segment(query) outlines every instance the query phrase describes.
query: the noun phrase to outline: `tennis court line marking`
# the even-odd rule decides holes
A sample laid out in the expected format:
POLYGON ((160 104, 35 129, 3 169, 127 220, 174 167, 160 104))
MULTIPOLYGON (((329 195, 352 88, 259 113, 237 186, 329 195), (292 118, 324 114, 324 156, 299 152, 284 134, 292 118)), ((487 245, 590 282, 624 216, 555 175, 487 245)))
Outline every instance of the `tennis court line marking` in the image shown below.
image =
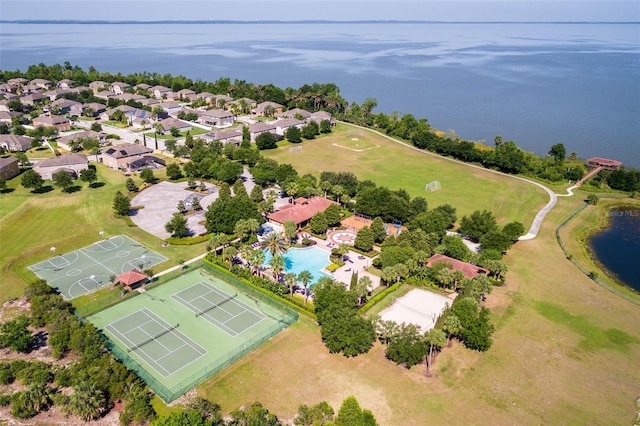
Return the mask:
MULTIPOLYGON (((258 324, 266 318, 265 315, 242 302, 242 304, 233 299, 229 299, 224 303, 232 302, 237 306, 241 308, 242 312, 234 315, 221 306, 217 307, 230 316, 226 321, 221 321, 214 318, 206 313, 202 315, 207 321, 221 329, 231 336, 235 337, 258 324), (258 321, 238 332, 225 325, 230 321, 248 312, 257 317, 258 321)), ((222 300, 227 299, 230 295, 204 281, 201 281, 181 291, 170 296, 187 306, 192 308, 191 310, 197 313, 199 310, 192 302, 198 299, 203 298, 206 302, 211 303, 210 299, 203 297, 214 292, 216 295, 223 296, 222 300), (189 301, 180 296, 178 294, 197 286, 204 287, 206 291, 189 301)))
MULTIPOLYGON (((167 334, 170 333, 180 340, 183 344, 174 350, 170 350, 158 340, 154 339, 157 343, 165 349, 166 354, 158 358, 151 357, 142 347, 135 348, 132 352, 140 351, 145 356, 139 355, 149 366, 155 370, 164 378, 176 373, 196 361, 209 352, 205 349, 200 347, 195 347, 189 342, 184 340, 180 334, 174 333, 174 330, 170 330, 167 334), (200 355, 188 363, 183 365, 177 370, 170 372, 159 363, 158 361, 180 350, 185 346, 189 346, 196 353, 200 355), (158 370, 164 370, 165 374, 158 370)), ((153 313, 146 308, 143 308, 105 326, 104 329, 109 329, 112 335, 123 343, 128 348, 137 345, 129 339, 126 335, 132 331, 139 329, 149 337, 153 336, 141 327, 147 324, 153 322, 161 325, 166 330, 171 329, 171 324, 168 328, 164 320, 153 313), (148 319, 148 320, 122 333, 111 324, 120 322, 138 313, 143 313, 148 319), (120 337, 125 339, 132 345, 127 345, 120 337)))
MULTIPOLYGON (((81 248, 77 250, 80 251, 86 256, 92 260, 96 263, 102 266, 111 272, 117 275, 118 275, 118 273, 105 265, 101 262, 95 259, 86 252, 85 253, 84 248, 81 248)), ((112 259, 107 259, 107 261, 110 260, 112 259)))

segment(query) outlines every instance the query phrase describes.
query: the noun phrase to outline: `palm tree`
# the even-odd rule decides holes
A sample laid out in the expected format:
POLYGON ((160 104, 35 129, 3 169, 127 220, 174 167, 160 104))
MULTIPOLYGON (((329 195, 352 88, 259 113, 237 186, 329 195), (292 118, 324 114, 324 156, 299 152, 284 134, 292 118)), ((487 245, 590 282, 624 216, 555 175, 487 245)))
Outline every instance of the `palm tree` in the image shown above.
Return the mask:
POLYGON ((396 274, 394 268, 390 266, 389 266, 382 269, 381 278, 387 285, 387 288, 391 282, 395 280, 396 276, 396 274))
POLYGON ((450 272, 452 280, 453 280, 454 288, 458 288, 459 282, 466 278, 465 274, 460 270, 454 270, 450 272))
POLYGON ((394 321, 387 320, 389 321, 381 321, 379 324, 379 333, 384 344, 389 344, 389 341, 398 333, 399 327, 397 323, 394 321))
POLYGON ((431 371, 430 371, 434 349, 437 350, 441 349, 446 343, 446 337, 445 332, 440 329, 433 328, 424 334, 424 339, 429 348, 426 361, 427 365, 426 375, 431 377, 431 371))
POLYGON ((324 192, 324 198, 327 198, 327 192, 330 191, 333 185, 328 181, 323 181, 320 183, 320 187, 324 192))
POLYGON ((222 254, 223 259, 228 261, 229 263, 229 268, 231 268, 233 264, 233 260, 236 256, 238 252, 236 248, 232 246, 228 246, 223 249, 222 254))
POLYGON ((265 253, 262 249, 258 249, 256 250, 252 250, 250 255, 249 256, 249 260, 252 270, 255 268, 254 274, 257 270, 261 269, 265 261, 265 257, 266 257, 265 253))
POLYGON ((82 382, 77 388, 76 386, 74 393, 70 396, 69 403, 69 410, 87 422, 91 420, 99 418, 106 410, 107 403, 107 399, 102 390, 92 383, 82 382))
POLYGON ((260 242, 260 247, 269 251, 273 257, 274 256, 279 255, 285 253, 287 248, 286 239, 282 233, 270 232, 267 237, 260 242))
POLYGON ((400 281, 402 277, 403 277, 407 276, 408 272, 408 270, 407 266, 402 263, 399 263, 395 265, 394 264, 393 268, 395 275, 396 283, 400 281))
POLYGON ((341 256, 341 260, 344 261, 347 254, 350 250, 351 246, 345 243, 341 243, 338 247, 334 248, 333 250, 336 254, 341 256))
POLYGON ((356 286, 355 291, 358 297, 358 305, 361 306, 363 298, 372 290, 373 284, 371 279, 367 276, 363 276, 358 279, 356 286))
POLYGON ((340 197, 347 191, 345 191, 343 186, 339 185, 333 185, 331 191, 335 196, 336 194, 336 201, 339 205, 340 203, 340 197))
POLYGON ((307 296, 307 288, 309 283, 313 280, 313 276, 310 271, 306 270, 302 270, 298 275, 298 279, 303 285, 305 290, 305 294, 304 303, 306 306, 307 296))
POLYGON ((280 255, 275 255, 270 259, 269 264, 270 268, 271 267, 273 275, 274 281, 276 281, 277 283, 280 274, 285 268, 286 263, 284 257, 280 255))
POLYGON ((293 297, 293 289, 296 283, 297 277, 297 275, 293 273, 289 272, 284 275, 283 279, 285 283, 289 288, 290 292, 290 296, 293 297))
POLYGON ((444 320, 442 328, 447 334, 447 339, 446 344, 448 348, 451 344, 450 339, 451 335, 455 335, 461 331, 462 325, 458 316, 452 313, 449 313, 444 320))
POLYGON ((51 390, 45 383, 34 383, 29 386, 25 392, 25 398, 29 405, 31 405, 35 411, 39 412, 44 410, 48 408, 51 404, 51 400, 50 396, 51 390))
POLYGON ((208 251, 214 250, 214 254, 217 255, 219 250, 224 248, 229 242, 229 237, 225 234, 219 233, 212 236, 208 245, 208 251))
POLYGON ((450 270, 445 268, 443 268, 438 271, 435 276, 436 281, 441 284, 443 288, 447 288, 453 281, 453 277, 450 270))

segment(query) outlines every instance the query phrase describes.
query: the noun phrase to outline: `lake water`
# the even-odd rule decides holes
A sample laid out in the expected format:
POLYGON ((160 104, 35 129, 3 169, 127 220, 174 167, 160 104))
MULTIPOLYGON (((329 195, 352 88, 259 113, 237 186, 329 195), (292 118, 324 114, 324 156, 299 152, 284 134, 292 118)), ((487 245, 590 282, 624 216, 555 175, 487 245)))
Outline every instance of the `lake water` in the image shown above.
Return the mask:
POLYGON ((608 270, 617 276, 618 280, 640 293, 640 208, 618 208, 610 211, 610 226, 590 238, 590 246, 597 259, 608 270))
POLYGON ((525 149, 544 156, 554 143, 564 142, 568 153, 575 151, 582 157, 599 156, 617 159, 630 166, 640 167, 640 24, 523 24, 383 23, 177 24, 63 24, 3 23, 0 27, 0 68, 25 70, 29 65, 41 62, 47 64, 70 62, 85 69, 92 65, 101 71, 129 73, 143 71, 178 74, 212 81, 222 77, 295 88, 307 83, 336 82, 347 101, 361 102, 369 96, 378 99, 377 111, 407 113, 427 118, 433 126, 446 131, 453 130, 462 138, 492 142, 496 135, 513 140, 525 149))

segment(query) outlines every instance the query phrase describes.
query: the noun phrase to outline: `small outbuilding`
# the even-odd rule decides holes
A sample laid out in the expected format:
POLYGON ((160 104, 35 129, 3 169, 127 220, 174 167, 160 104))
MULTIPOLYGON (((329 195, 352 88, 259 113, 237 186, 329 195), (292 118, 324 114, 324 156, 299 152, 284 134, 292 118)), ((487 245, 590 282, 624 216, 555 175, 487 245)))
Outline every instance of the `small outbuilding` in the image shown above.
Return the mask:
POLYGON ((148 278, 147 276, 135 269, 117 276, 117 279, 127 291, 131 291, 140 287, 144 285, 148 278))

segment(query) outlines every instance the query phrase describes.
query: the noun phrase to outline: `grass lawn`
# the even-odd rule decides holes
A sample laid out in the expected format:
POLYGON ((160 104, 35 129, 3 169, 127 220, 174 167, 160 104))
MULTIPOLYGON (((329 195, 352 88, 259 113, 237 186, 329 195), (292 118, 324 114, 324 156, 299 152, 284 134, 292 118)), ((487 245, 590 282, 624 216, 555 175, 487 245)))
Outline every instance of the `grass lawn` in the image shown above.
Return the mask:
MULTIPOLYGON (((113 198, 117 190, 125 192, 125 176, 119 172, 110 170, 98 164, 99 182, 105 182, 103 187, 91 188, 79 181, 82 189, 74 193, 63 193, 57 187, 46 193, 34 194, 20 186, 20 176, 8 182, 8 188, 14 191, 1 194, 0 215, 0 303, 23 294, 25 283, 37 278, 27 266, 51 257, 50 247, 55 245, 58 253, 68 252, 90 244, 99 239, 98 232, 103 229, 106 236, 125 234, 170 259, 156 268, 164 269, 177 264, 179 260, 189 259, 202 253, 206 244, 191 246, 176 246, 162 247, 162 240, 136 227, 128 227, 124 220, 114 217, 112 211, 113 198)), ((140 184, 141 180, 135 176, 136 183, 140 184)), ((164 172, 156 174, 161 176, 164 172)))
POLYGON ((487 301, 497 329, 492 348, 483 354, 467 350, 457 343, 443 352, 434 363, 434 378, 425 377, 423 364, 407 370, 384 359, 384 347, 377 345, 366 355, 348 359, 340 355, 330 355, 321 342, 318 328, 305 317, 245 358, 198 387, 198 394, 218 403, 227 411, 257 400, 283 418, 294 416, 299 404, 313 404, 325 400, 337 409, 345 396, 354 395, 363 407, 371 409, 381 425, 466 424, 630 424, 635 418, 635 400, 640 393, 640 330, 637 326, 640 308, 593 283, 565 258, 555 239, 555 227, 581 204, 581 199, 560 199, 558 206, 549 213, 537 239, 516 244, 505 259, 510 268, 506 285, 495 289, 487 301))
POLYGON ((391 141, 368 130, 339 123, 331 134, 301 144, 303 151, 290 153, 288 144, 274 150, 262 151, 263 155, 273 158, 279 162, 292 164, 301 175, 308 173, 318 175, 322 171, 353 171, 361 180, 368 179, 394 190, 404 188, 413 196, 424 196, 431 207, 447 203, 457 208, 459 218, 476 210, 488 209, 494 213, 498 221, 503 224, 516 220, 522 222, 527 230, 536 212, 549 200, 545 192, 531 184, 481 169, 477 169, 423 152, 419 152, 391 141), (443 188, 436 192, 425 192, 426 184, 437 179, 443 188))

